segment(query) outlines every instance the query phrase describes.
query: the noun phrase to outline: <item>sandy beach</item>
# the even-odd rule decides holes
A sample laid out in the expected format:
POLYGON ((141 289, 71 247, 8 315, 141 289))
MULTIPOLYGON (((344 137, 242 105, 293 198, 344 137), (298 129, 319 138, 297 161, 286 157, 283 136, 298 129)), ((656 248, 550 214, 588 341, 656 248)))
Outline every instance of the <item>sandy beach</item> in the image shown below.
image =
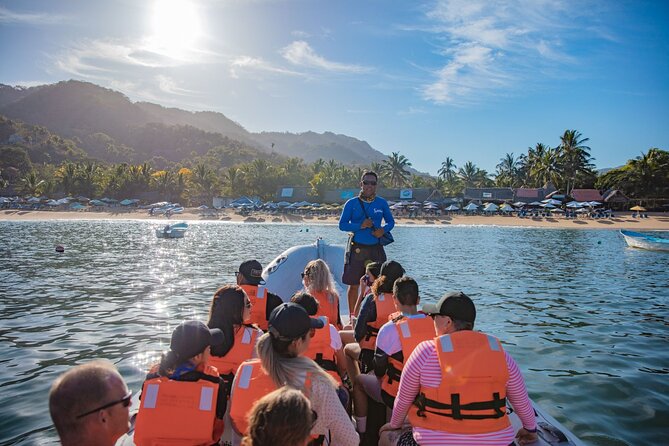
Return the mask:
MULTIPOLYGON (((125 220, 153 220, 164 225, 168 221, 219 221, 253 223, 310 224, 337 224, 339 216, 317 216, 290 214, 281 214, 275 215, 258 212, 248 216, 243 216, 230 209, 220 211, 217 216, 211 215, 204 215, 197 209, 187 209, 184 213, 172 216, 168 219, 163 216, 150 216, 147 210, 89 211, 72 211, 16 210, 0 210, 0 221, 39 221, 62 220, 99 220, 104 219, 125 220)), ((587 217, 580 217, 576 219, 567 219, 561 216, 551 217, 530 217, 520 218, 516 216, 449 215, 443 216, 410 218, 396 217, 396 225, 402 226, 423 225, 507 226, 567 229, 596 229, 669 230, 669 213, 649 213, 647 218, 632 217, 631 212, 623 212, 610 219, 594 219, 587 217)))

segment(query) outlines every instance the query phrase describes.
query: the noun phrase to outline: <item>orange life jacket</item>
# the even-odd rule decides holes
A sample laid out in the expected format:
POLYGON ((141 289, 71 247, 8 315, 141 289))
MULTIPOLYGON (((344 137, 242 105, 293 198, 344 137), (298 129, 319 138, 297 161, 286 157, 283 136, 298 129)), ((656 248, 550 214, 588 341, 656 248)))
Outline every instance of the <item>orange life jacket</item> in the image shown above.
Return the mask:
MULTIPOLYGON (((248 416, 257 400, 277 389, 277 387, 272 379, 263 369, 259 358, 255 358, 242 363, 236 373, 230 400, 230 410, 229 412, 233 427, 239 435, 248 435, 248 416)), ((304 381, 305 395, 307 394, 310 387, 310 383, 309 374, 307 374, 304 381)))
POLYGON ((146 380, 143 386, 140 407, 136 418, 134 442, 137 446, 154 446, 166 444, 178 446, 209 445, 219 441, 223 429, 216 429, 216 416, 219 391, 219 374, 215 367, 205 366, 200 379, 196 381, 179 381, 160 376, 146 380))
POLYGON ((227 352, 225 356, 218 356, 210 355, 209 364, 217 368, 221 376, 228 375, 234 375, 241 363, 246 360, 251 359, 254 355, 254 350, 258 337, 258 330, 253 327, 246 326, 242 326, 234 332, 235 339, 232 348, 227 352))
POLYGON ((376 337, 381 326, 388 322, 390 315, 397 311, 394 304, 393 293, 382 293, 374 297, 374 301, 376 306, 376 319, 373 321, 368 321, 366 325, 366 333, 359 343, 361 350, 368 350, 375 351, 376 337))
POLYGON ((339 323, 339 300, 336 295, 332 295, 332 303, 330 300, 330 294, 326 291, 315 291, 310 293, 313 297, 317 299, 319 303, 319 308, 316 316, 326 316, 333 325, 340 329, 342 328, 339 323))
POLYGON ((240 286, 246 293, 249 298, 252 305, 251 309, 250 322, 256 325, 264 331, 268 331, 268 323, 266 311, 267 297, 268 292, 264 285, 251 285, 245 284, 240 286))
POLYGON ((434 388, 421 386, 413 407, 409 411, 409 420, 412 426, 458 434, 474 434, 494 432, 507 428, 510 424, 506 409, 506 387, 509 376, 503 348, 497 338, 478 332, 465 330, 434 338, 435 347, 438 354, 442 377, 439 387, 434 388))
POLYGON ((314 337, 311 338, 308 349, 302 355, 312 359, 329 374, 335 378, 340 385, 342 384, 341 378, 338 372, 336 360, 335 351, 332 347, 332 343, 329 319, 325 316, 318 317, 324 322, 324 328, 315 330, 314 337))
POLYGON ((387 370, 382 382, 381 390, 383 401, 392 409, 394 404, 394 400, 397 395, 400 379, 404 364, 419 343, 434 338, 435 332, 434 323, 430 317, 409 318, 404 316, 400 313, 399 317, 393 319, 394 326, 397 332, 401 345, 401 351, 389 356, 387 370))

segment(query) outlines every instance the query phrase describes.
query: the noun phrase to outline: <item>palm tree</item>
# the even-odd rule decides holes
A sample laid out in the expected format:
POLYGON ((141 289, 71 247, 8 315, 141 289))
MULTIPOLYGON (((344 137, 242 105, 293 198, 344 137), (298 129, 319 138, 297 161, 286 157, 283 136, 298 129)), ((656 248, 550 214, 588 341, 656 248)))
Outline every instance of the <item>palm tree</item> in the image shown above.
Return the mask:
POLYGON ((500 163, 496 167, 497 171, 496 176, 496 182, 498 187, 515 187, 520 186, 519 181, 519 160, 514 157, 513 153, 507 153, 504 157, 500 159, 500 163))
POLYGON ((389 179, 389 183, 394 187, 401 187, 407 183, 407 177, 411 174, 405 169, 413 164, 403 155, 400 155, 399 152, 392 152, 390 156, 385 160, 383 162, 381 168, 384 176, 389 179))
POLYGON ((458 176, 461 181, 465 187, 474 187, 478 179, 477 175, 479 170, 473 162, 467 161, 462 167, 458 169, 458 176))
POLYGON ((70 162, 66 162, 61 165, 56 174, 58 178, 59 177, 61 185, 65 194, 70 195, 74 192, 75 184, 77 176, 77 166, 70 162))
POLYGON ((439 177, 449 182, 455 179, 457 166, 455 164, 453 159, 449 157, 446 157, 446 160, 442 162, 441 167, 438 171, 439 177))
POLYGON ((79 189, 84 195, 89 196, 93 196, 95 192, 96 186, 96 182, 99 171, 99 167, 94 163, 89 162, 78 166, 78 175, 79 189))
POLYGON ((45 181, 38 178, 35 171, 31 171, 20 180, 22 184, 22 190, 23 192, 32 196, 36 196, 40 194, 42 189, 45 184, 45 181))
POLYGON ((3 178, 1 171, 0 172, 0 189, 3 189, 7 187, 9 183, 9 181, 8 180, 3 178))
POLYGON ((566 130, 561 137, 561 142, 558 148, 560 163, 562 167, 563 179, 566 183, 565 189, 565 193, 570 193, 571 189, 575 187, 576 178, 579 173, 586 173, 592 169, 592 165, 590 162, 592 158, 589 153, 590 147, 584 145, 590 138, 582 138, 581 133, 575 130, 566 130))

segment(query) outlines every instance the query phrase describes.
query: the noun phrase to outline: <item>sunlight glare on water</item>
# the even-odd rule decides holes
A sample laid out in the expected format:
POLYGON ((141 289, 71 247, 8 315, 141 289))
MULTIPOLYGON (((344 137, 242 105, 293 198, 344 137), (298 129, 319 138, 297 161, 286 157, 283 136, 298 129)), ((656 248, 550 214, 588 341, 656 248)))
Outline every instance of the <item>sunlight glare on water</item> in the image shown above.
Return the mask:
MULTIPOLYGON (((669 416, 669 318, 669 254, 627 248, 617 232, 602 230, 552 230, 485 227, 398 227, 393 232, 396 242, 387 248, 389 258, 398 260, 419 284, 423 302, 435 300, 448 290, 463 290, 477 303, 476 328, 499 337, 522 369, 531 396, 549 413, 590 445, 663 445, 669 416)), ((293 245, 312 243, 320 236, 330 243, 344 244, 346 236, 334 226, 305 226, 192 222, 185 239, 169 240, 155 238, 156 223, 144 221, 57 221, 49 222, 0 222, 0 357, 0 444, 56 444, 46 402, 51 382, 69 367, 98 357, 114 361, 134 392, 139 390, 146 371, 169 346, 171 330, 184 319, 206 320, 210 301, 217 287, 235 280, 234 274, 242 260, 256 258, 264 265, 293 245), (65 253, 54 253, 55 244, 65 245, 65 253)))

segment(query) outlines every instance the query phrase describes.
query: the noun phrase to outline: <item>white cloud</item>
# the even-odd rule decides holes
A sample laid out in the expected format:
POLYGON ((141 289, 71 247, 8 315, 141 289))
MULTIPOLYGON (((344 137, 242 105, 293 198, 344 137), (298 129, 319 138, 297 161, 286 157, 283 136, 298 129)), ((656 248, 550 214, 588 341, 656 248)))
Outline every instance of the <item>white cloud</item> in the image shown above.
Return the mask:
POLYGON ((538 71, 558 74, 563 65, 575 65, 578 59, 570 54, 565 41, 592 37, 583 37, 583 24, 588 22, 587 12, 583 11, 584 5, 567 5, 558 0, 505 0, 494 2, 483 0, 439 0, 426 15, 433 22, 429 30, 438 40, 439 52, 445 59, 443 66, 433 71, 434 80, 420 88, 426 100, 441 104, 447 103, 460 104, 484 100, 488 97, 524 87, 538 71), (573 20, 577 15, 580 20, 573 20))
POLYGON ((194 91, 180 87, 178 82, 171 78, 167 76, 163 75, 156 75, 155 79, 159 88, 161 92, 172 95, 190 95, 194 93, 194 91))
POLYGON ((297 72, 273 65, 266 61, 260 58, 256 58, 249 56, 238 56, 231 61, 230 66, 230 76, 234 78, 239 78, 238 71, 242 70, 251 71, 260 71, 292 76, 303 76, 302 73, 297 72))
POLYGON ((51 25, 64 23, 68 21, 68 17, 62 15, 39 12, 41 13, 25 13, 12 11, 4 7, 0 6, 0 23, 19 23, 35 25, 51 25))
POLYGON ((306 41, 300 40, 292 43, 281 50, 281 55, 287 60, 295 65, 324 70, 330 72, 355 73, 363 73, 370 72, 371 68, 359 65, 347 64, 330 61, 317 54, 306 41))

